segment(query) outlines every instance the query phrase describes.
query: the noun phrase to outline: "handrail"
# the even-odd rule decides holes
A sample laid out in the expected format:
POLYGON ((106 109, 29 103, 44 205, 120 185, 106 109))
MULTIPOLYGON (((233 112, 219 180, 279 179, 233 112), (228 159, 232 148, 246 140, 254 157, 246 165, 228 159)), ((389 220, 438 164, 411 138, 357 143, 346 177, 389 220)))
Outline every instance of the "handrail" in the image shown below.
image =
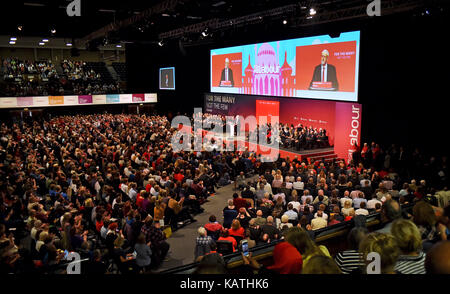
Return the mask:
MULTIPOLYGON (((343 222, 338 224, 314 231, 313 232, 313 238, 315 242, 319 243, 341 236, 346 235, 354 225, 354 220, 343 222), (319 235, 327 231, 333 231, 328 234, 319 235), (343 227, 335 231, 334 230, 339 226, 343 227)), ((276 240, 267 244, 256 246, 248 251, 253 252, 264 251, 252 257, 256 260, 261 260, 272 256, 273 250, 265 251, 265 249, 272 248, 277 244, 284 241, 282 240, 276 240)), ((223 256, 224 259, 227 263, 227 268, 230 269, 244 265, 242 260, 240 257, 242 252, 236 252, 231 254, 223 256)), ((169 274, 180 273, 197 267, 199 263, 192 263, 160 272, 162 274, 169 274)), ((366 227, 373 227, 381 223, 380 218, 381 217, 380 212, 367 216, 368 220, 366 223, 366 227)), ((402 212, 410 209, 414 206, 414 202, 406 205, 402 205, 402 212)))

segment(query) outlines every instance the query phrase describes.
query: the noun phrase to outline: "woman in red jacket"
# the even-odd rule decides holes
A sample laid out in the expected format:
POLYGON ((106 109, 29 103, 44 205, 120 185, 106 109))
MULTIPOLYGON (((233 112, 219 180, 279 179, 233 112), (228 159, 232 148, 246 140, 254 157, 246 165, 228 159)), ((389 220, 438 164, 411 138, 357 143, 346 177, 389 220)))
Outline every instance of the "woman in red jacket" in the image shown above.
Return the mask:
POLYGON ((217 240, 220 241, 228 241, 232 243, 233 247, 233 252, 235 252, 237 247, 237 242, 235 238, 229 235, 229 231, 227 230, 223 230, 219 239, 217 240))
POLYGON ((235 236, 239 237, 244 238, 245 232, 244 228, 240 225, 240 221, 238 219, 234 219, 231 226, 231 229, 228 230, 229 235, 231 236, 235 236))

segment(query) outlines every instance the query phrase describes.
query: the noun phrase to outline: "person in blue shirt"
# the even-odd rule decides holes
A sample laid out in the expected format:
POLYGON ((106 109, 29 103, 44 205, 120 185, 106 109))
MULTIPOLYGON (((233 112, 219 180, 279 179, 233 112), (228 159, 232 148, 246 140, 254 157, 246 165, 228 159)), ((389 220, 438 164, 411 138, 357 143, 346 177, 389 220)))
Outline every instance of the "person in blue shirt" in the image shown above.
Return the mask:
POLYGON ((293 205, 290 202, 288 205, 288 210, 283 214, 286 215, 289 217, 289 220, 293 220, 294 221, 298 219, 298 212, 294 211, 293 205))

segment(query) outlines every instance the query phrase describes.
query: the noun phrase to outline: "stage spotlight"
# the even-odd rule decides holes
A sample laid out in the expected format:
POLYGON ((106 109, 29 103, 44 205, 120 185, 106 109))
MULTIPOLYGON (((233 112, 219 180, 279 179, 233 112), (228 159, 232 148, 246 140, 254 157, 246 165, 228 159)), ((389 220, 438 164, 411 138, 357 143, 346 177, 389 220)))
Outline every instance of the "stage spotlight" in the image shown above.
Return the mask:
POLYGON ((66 43, 66 46, 71 47, 72 45, 72 43, 66 43))
POLYGON ((16 37, 12 37, 11 36, 10 41, 17 41, 17 38, 16 37))
POLYGON ((57 29, 53 28, 50 30, 51 34, 56 34, 56 30, 57 29))
POLYGON ((121 44, 117 44, 116 47, 118 48, 122 48, 122 45, 121 44))
POLYGON ((283 20, 283 24, 286 25, 287 24, 287 20, 283 20))
POLYGON ((158 42, 158 44, 160 47, 164 46, 164 42, 162 40, 158 42))
POLYGON ((46 43, 50 41, 48 39, 44 39, 43 38, 42 42, 46 43))
POLYGON ((17 27, 18 31, 22 31, 23 30, 23 26, 21 25, 20 25, 17 27))
POLYGON ((15 45, 17 43, 14 41, 10 41, 9 44, 11 45, 15 45))
POLYGON ((317 11, 313 8, 311 8, 309 12, 310 16, 312 16, 316 15, 317 11))
POLYGON ((40 42, 39 44, 40 46, 44 46, 46 44, 44 42, 40 42))

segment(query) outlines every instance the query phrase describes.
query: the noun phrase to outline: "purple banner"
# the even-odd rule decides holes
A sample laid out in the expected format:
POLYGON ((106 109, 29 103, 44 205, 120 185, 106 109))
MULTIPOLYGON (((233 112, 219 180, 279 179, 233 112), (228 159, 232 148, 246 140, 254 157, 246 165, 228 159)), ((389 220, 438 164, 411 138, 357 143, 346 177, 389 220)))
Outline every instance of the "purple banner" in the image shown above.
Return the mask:
POLYGON ((86 95, 82 96, 78 96, 79 105, 80 104, 91 104, 93 103, 93 99, 91 95, 86 95))

